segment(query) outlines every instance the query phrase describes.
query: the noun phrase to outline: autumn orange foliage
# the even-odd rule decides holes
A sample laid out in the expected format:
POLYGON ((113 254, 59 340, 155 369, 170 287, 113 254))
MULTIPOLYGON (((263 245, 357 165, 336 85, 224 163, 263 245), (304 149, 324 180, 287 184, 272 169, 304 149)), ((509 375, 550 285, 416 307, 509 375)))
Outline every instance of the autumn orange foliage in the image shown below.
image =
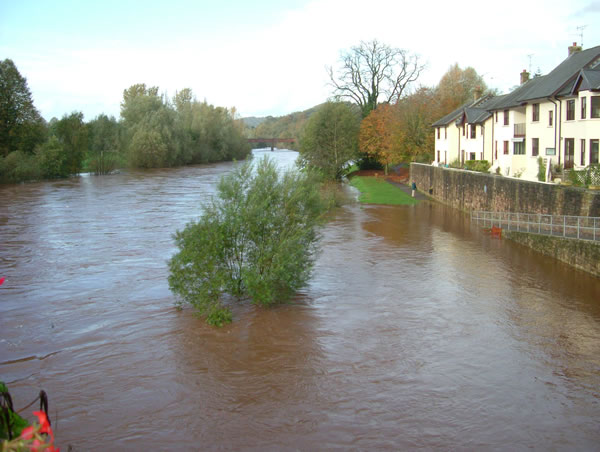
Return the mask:
POLYGON ((375 159, 384 166, 387 175, 389 165, 401 160, 400 147, 404 135, 397 117, 397 112, 394 106, 389 104, 382 104, 376 109, 370 112, 368 116, 362 121, 359 136, 359 147, 362 152, 375 159))

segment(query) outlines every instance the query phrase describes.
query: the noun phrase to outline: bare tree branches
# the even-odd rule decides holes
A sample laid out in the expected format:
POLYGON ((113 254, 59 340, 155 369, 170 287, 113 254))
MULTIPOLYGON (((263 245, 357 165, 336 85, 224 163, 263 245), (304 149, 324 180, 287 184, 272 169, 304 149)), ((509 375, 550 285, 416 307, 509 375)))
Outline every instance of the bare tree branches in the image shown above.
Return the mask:
POLYGON ((361 42, 358 47, 353 47, 350 52, 341 55, 341 67, 335 75, 332 67, 328 67, 327 70, 336 98, 349 100, 360 106, 364 117, 378 105, 380 96, 388 103, 395 103, 403 94, 408 86, 417 80, 424 67, 420 62, 418 55, 410 54, 405 50, 391 47, 374 40, 369 42, 361 42))

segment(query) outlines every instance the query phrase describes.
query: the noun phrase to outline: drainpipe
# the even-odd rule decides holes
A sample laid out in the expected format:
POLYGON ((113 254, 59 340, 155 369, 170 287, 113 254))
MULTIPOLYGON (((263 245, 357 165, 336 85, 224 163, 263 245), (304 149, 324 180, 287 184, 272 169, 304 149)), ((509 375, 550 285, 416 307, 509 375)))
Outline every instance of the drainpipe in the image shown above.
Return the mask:
MULTIPOLYGON (((561 164, 561 155, 562 133, 562 101, 555 99, 559 101, 558 102, 559 107, 558 120, 557 124, 558 126, 558 163, 559 167, 561 164)), ((564 173, 563 175, 563 180, 564 178, 564 173)))
POLYGON ((457 156, 459 163, 461 160, 461 149, 460 151, 461 145, 461 130, 459 126, 458 128, 458 143, 457 156))
POLYGON ((493 167, 494 162, 495 142, 494 143, 495 133, 495 116, 493 112, 492 114, 492 137, 491 141, 492 151, 492 160, 491 158, 492 165, 493 167))
POLYGON ((481 127, 482 143, 482 160, 485 160, 485 123, 482 123, 481 127))
POLYGON ((554 106, 554 121, 553 125, 554 133, 554 147, 555 151, 558 151, 557 146, 557 105, 555 101, 551 98, 547 98, 554 106))

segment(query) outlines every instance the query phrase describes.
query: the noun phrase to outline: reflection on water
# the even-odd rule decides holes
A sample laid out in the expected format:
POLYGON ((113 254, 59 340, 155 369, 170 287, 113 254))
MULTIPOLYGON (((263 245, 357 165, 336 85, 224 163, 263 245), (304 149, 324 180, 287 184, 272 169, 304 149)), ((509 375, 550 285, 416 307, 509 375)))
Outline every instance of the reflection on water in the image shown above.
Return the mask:
MULTIPOLYGON (((0 274, 8 279, 0 290, 0 378, 8 382, 20 408, 42 387, 48 391, 60 446, 72 444, 79 450, 123 450, 208 448, 271 450, 376 449, 596 449, 600 438, 600 281, 508 241, 491 239, 460 213, 436 204, 393 207, 349 205, 335 211, 323 232, 323 247, 312 280, 293 303, 268 310, 243 305, 234 310, 235 323, 218 330, 208 326, 188 309, 177 311, 167 285, 166 262, 174 251, 172 233, 197 216, 218 180, 234 163, 127 173, 106 177, 85 176, 65 181, 0 187, 0 274)), ((297 155, 289 151, 264 152, 289 165, 297 155)))

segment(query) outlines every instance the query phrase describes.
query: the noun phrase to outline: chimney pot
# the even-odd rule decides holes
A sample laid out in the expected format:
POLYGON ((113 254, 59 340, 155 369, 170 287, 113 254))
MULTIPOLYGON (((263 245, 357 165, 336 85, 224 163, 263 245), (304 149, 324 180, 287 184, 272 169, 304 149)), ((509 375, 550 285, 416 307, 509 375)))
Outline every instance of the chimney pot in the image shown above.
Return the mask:
POLYGON ((530 74, 525 69, 521 72, 520 77, 520 84, 523 84, 529 80, 530 74))
POLYGON ((573 42, 573 45, 568 47, 568 56, 570 56, 574 54, 582 51, 582 46, 578 46, 576 42, 573 42))

